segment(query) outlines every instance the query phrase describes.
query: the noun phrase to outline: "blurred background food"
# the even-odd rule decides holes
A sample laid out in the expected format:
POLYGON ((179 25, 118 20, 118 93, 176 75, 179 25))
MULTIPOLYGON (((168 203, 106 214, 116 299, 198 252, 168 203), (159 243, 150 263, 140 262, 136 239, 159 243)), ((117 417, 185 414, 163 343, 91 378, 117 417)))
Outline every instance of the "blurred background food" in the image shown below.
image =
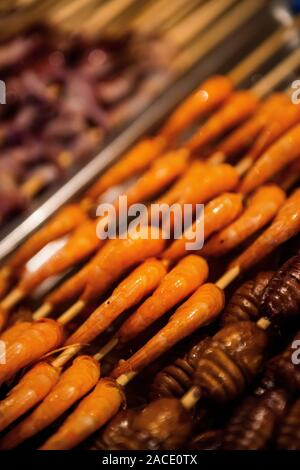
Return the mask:
MULTIPOLYGON (((165 91, 176 85, 181 76, 186 78, 175 95, 159 106, 161 115, 193 87, 206 71, 200 68, 203 59, 208 59, 207 70, 211 72, 220 69, 226 57, 237 59, 244 50, 248 50, 250 39, 255 40, 252 27, 253 21, 262 18, 262 10, 269 2, 254 0, 193 0, 187 1, 146 0, 142 2, 135 0, 23 1, 1 2, 0 33, 0 76, 6 85, 6 105, 1 105, 0 122, 0 221, 1 225, 0 238, 10 237, 0 248, 0 256, 4 256, 64 202, 73 195, 125 149, 120 145, 95 164, 94 169, 80 178, 80 185, 73 184, 55 199, 56 192, 101 151, 106 148, 138 118, 145 119, 142 113, 165 91), (240 44, 234 41, 235 34, 240 34, 240 44), (229 43, 223 52, 223 41, 229 39, 229 43), (49 204, 36 214, 36 212, 45 202, 49 204), (250 30, 242 30, 245 24, 250 30)), ((265 30, 261 32, 262 37, 278 25, 277 19, 270 13, 271 20, 265 30)), ((125 139, 127 147, 137 135, 130 131, 125 139)))

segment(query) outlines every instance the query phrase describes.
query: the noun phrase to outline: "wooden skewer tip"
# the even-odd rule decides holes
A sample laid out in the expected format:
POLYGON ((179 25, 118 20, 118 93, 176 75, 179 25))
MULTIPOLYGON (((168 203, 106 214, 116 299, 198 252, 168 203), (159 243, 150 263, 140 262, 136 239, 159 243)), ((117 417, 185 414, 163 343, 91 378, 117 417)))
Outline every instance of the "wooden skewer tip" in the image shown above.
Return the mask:
POLYGON ((220 151, 216 151, 216 152, 212 154, 209 158, 208 162, 212 164, 218 164, 223 163, 226 159, 226 154, 224 152, 220 151))
POLYGON ((48 316, 51 312, 53 308, 53 306, 49 303, 44 303, 42 306, 33 313, 32 317, 34 321, 39 320, 48 316))
POLYGON ((84 301, 80 300, 79 300, 73 305, 64 313, 58 318, 58 322, 63 325, 64 325, 70 321, 74 318, 82 311, 86 304, 84 301))
POLYGON ((21 290, 19 288, 15 288, 17 289, 12 290, 3 300, 1 303, 1 307, 6 310, 8 310, 12 308, 15 305, 24 297, 25 293, 21 290))
POLYGON ((252 158, 251 158, 246 157, 237 164, 235 168, 238 174, 238 175, 242 176, 249 170, 253 163, 253 162, 252 158))
POLYGON ((201 393, 198 387, 194 386, 189 389, 189 391, 182 397, 181 402, 181 403, 185 409, 189 410, 192 409, 199 400, 201 396, 201 393))
POLYGON ((77 344, 76 345, 72 345, 66 348, 57 358, 52 361, 52 365, 57 368, 61 368, 62 367, 75 355, 79 352, 82 346, 83 345, 77 344))
POLYGON ((117 338, 112 338, 107 344, 103 346, 99 352, 94 355, 94 358, 98 361, 99 361, 109 353, 118 343, 119 342, 117 338))
POLYGON ((116 382, 120 385, 124 387, 125 386, 137 375, 137 372, 132 371, 132 372, 127 373, 123 374, 116 379, 116 382))
POLYGON ((239 266, 235 266, 227 271, 216 283, 216 286, 223 290, 235 279, 237 278, 240 273, 240 269, 239 266))
POLYGON ((264 317, 260 318, 257 322, 257 326, 262 329, 264 330, 268 329, 271 324, 270 320, 266 317, 264 317))

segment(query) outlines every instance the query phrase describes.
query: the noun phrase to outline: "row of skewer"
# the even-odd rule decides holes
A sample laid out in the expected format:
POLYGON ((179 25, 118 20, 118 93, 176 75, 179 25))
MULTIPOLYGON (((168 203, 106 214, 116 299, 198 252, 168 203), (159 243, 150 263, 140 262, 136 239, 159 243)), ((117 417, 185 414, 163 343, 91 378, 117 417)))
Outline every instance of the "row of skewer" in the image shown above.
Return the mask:
MULTIPOLYGON (((31 14, 27 15, 30 23, 35 20, 36 12, 48 14, 50 23, 54 25, 54 29, 45 28, 38 32, 33 28, 33 33, 28 32, 4 43, 3 48, 9 48, 9 54, 3 54, 1 62, 2 73, 7 85, 8 103, 2 114, 2 181, 0 217, 2 222, 29 207, 33 198, 57 181, 61 181, 75 162, 81 162, 95 152, 107 131, 118 126, 137 114, 169 83, 210 51, 235 29, 254 15, 260 8, 259 2, 242 2, 238 6, 236 0, 222 0, 218 3, 194 1, 187 8, 181 0, 170 3, 163 0, 148 3, 141 13, 135 0, 114 0, 114 2, 101 2, 96 6, 94 1, 41 4, 33 1, 31 14), (67 24, 70 30, 79 31, 84 34, 82 39, 70 37, 67 45, 68 34, 57 41, 58 34, 55 28, 67 24), (110 36, 103 41, 95 39, 95 35, 103 34, 107 24, 115 21, 118 40, 110 36), (120 47, 124 43, 121 62, 115 56, 116 49, 120 47), (214 38, 212 43, 207 37, 206 27, 214 38), (128 41, 127 28, 124 33, 124 21, 132 36, 128 41), (17 81, 7 70, 15 76, 17 69, 20 73, 17 81), (85 38, 93 31, 93 40, 85 38), (195 47, 200 39, 202 43, 201 48, 195 47), (40 50, 44 51, 43 59, 39 58, 40 50), (75 48, 80 51, 76 60, 75 48), (127 9, 132 12, 127 19, 127 9), (39 119, 43 110, 44 120, 39 119), (213 25, 218 20, 217 29, 213 25), (86 22, 81 20, 87 15, 86 22), (123 39, 119 36, 123 30, 123 39), (45 48, 49 50, 45 57, 45 48), (167 25, 174 18, 174 23, 167 25), (136 33, 139 39, 135 41, 136 33)), ((23 12, 20 16, 20 24, 24 16, 23 12)))
MULTIPOLYGON (((214 321, 222 312, 225 304, 224 288, 300 232, 300 193, 297 187, 299 176, 300 110, 285 93, 273 93, 262 102, 254 91, 235 91, 231 77, 217 76, 207 80, 176 109, 156 136, 142 140, 104 174, 88 191, 79 203, 67 206, 17 250, 1 271, 3 299, 1 303, 2 341, 6 342, 6 364, 0 366, 0 383, 8 382, 18 370, 34 364, 0 404, 2 408, 0 429, 13 428, 1 440, 1 448, 12 448, 47 427, 80 399, 79 405, 40 449, 67 449, 75 447, 108 422, 124 403, 124 387, 147 366, 201 327, 214 321), (130 203, 155 200, 160 202, 186 204, 206 203, 203 220, 206 243, 199 253, 187 255, 185 241, 190 240, 188 235, 167 245, 157 228, 156 238, 143 237, 151 229, 146 223, 141 230, 141 236, 104 242, 97 237, 96 230, 99 220, 88 217, 91 207, 106 190, 134 176, 138 179, 125 191, 130 203), (12 309, 45 280, 74 266, 84 260, 84 266, 50 293, 29 322, 16 323, 5 329, 12 309), (143 346, 127 359, 116 364, 109 377, 100 378, 99 362, 118 344, 125 344, 150 327, 152 323, 174 309, 169 321, 143 346), (136 308, 109 342, 93 357, 79 355, 70 366, 66 366, 85 344, 92 342, 126 311, 136 308), (26 262, 47 243, 65 235, 70 235, 66 244, 34 272, 26 271, 26 262), (209 265, 204 257, 215 257, 219 260, 248 241, 248 247, 231 261, 225 274, 215 283, 208 283, 209 265), (116 284, 112 294, 65 340, 63 328, 88 306, 98 302, 116 284), (55 320, 46 317, 77 297, 77 301, 55 320), (178 139, 201 118, 203 123, 190 137, 178 139), (33 413, 14 426, 13 422, 34 407, 33 413), (16 283, 17 287, 7 294, 8 289, 16 283), (239 160, 235 166, 225 162, 239 160)), ((280 328, 299 312, 299 298, 295 297, 293 305, 274 313, 270 307, 256 318, 223 326, 214 337, 205 339, 189 387, 183 396, 168 404, 161 398, 153 402, 134 418, 135 436, 141 436, 140 448, 177 448, 184 445, 192 430, 191 411, 199 400, 207 399, 222 404, 232 401, 242 394, 263 366, 273 328, 280 328), (181 433, 176 432, 182 419, 187 422, 181 433)), ((278 273, 264 287, 264 298, 269 294, 268 306, 277 297, 278 273)), ((294 270, 279 279, 298 288, 297 264, 292 264, 294 270)))

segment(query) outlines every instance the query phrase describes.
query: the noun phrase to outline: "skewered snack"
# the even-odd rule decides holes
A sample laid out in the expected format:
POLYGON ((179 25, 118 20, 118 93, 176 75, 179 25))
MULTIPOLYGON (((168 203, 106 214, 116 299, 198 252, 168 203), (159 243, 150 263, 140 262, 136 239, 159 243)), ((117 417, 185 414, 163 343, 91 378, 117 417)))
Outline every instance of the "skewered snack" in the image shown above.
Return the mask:
MULTIPOLYGON (((174 363, 163 368, 155 377, 151 387, 151 398, 158 398, 162 396, 171 396, 181 398, 184 394, 192 385, 194 372, 201 353, 208 340, 204 339, 191 348, 191 350, 182 358, 175 359, 174 363)), ((254 279, 247 281, 237 289, 229 301, 221 317, 221 325, 226 326, 232 323, 249 320, 254 321, 258 320, 260 313, 259 314, 261 297, 269 281, 273 277, 273 272, 261 272, 254 279)))
POLYGON ((201 326, 211 322, 220 312, 224 306, 224 292, 214 284, 207 283, 199 287, 195 293, 184 303, 179 307, 171 317, 168 323, 139 350, 128 359, 119 364, 112 372, 112 376, 116 378, 131 371, 138 372, 170 348, 180 340, 189 335, 201 326))
POLYGON ((93 389, 100 377, 100 369, 98 361, 88 356, 79 356, 73 362, 71 366, 65 370, 52 388, 49 393, 39 397, 40 404, 34 410, 34 411, 3 437, 0 442, 0 449, 10 449, 15 447, 27 439, 31 437, 47 427, 57 419, 76 402, 93 389))
POLYGON ((164 449, 168 450, 177 449, 181 443, 186 441, 191 432, 192 424, 189 414, 181 405, 179 401, 172 398, 164 398, 152 402, 141 411, 136 411, 129 409, 119 412, 105 428, 93 440, 92 449, 130 450, 159 450, 164 449), (176 433, 173 432, 176 428, 176 433))
POLYGON ((84 289, 80 298, 74 306, 76 310, 82 310, 87 303, 96 299, 123 273, 129 268, 150 257, 159 255, 163 250, 165 243, 160 230, 155 227, 143 226, 138 234, 129 235, 125 239, 113 239, 108 242, 90 264, 86 281, 82 287, 84 289))
POLYGON ((64 271, 75 263, 86 257, 96 250, 103 241, 98 238, 96 231, 97 225, 97 221, 86 220, 80 227, 78 227, 65 245, 39 268, 33 272, 27 272, 20 281, 16 288, 11 291, 3 300, 0 305, 1 321, 2 328, 6 322, 9 310, 14 306, 32 290, 47 278, 64 271))
POLYGON ((184 130, 196 120, 208 114, 219 106, 229 97, 233 90, 233 85, 231 81, 228 77, 220 76, 215 76, 210 78, 200 85, 193 94, 190 95, 171 115, 165 124, 160 133, 169 142, 173 140, 184 130))
POLYGON ((261 299, 265 289, 270 281, 274 273, 271 271, 259 273, 255 278, 243 283, 234 293, 226 306, 221 318, 221 324, 224 326, 228 324, 237 322, 238 321, 246 321, 248 320, 257 321, 264 311, 261 307, 261 299))
POLYGON ((23 322, 18 322, 13 325, 5 330, 4 331, 0 336, 0 341, 2 341, 6 343, 6 347, 10 344, 14 342, 19 336, 22 333, 31 325, 31 323, 26 321, 21 321, 23 322))
POLYGON ((207 146, 236 126, 248 118, 254 112, 258 105, 258 99, 251 91, 238 91, 233 94, 220 110, 215 113, 200 129, 186 144, 187 148, 192 152, 201 152, 207 146))
MULTIPOLYGON (((212 233, 217 232, 230 223, 238 216, 242 209, 242 198, 240 194, 230 193, 225 193, 207 203, 204 208, 203 218, 204 230, 204 240, 206 240, 212 233)), ((199 219, 192 224, 192 228, 185 231, 180 239, 173 241, 169 248, 162 254, 165 259, 175 260, 182 257, 187 251, 186 244, 194 242, 195 238, 191 237, 191 232, 194 234, 196 230, 199 219)))
POLYGON ((19 269, 35 254, 48 243, 73 231, 77 227, 86 221, 86 214, 79 204, 69 204, 57 212, 57 213, 51 220, 28 239, 14 254, 8 262, 8 267, 14 271, 19 269))
POLYGON ((153 399, 164 397, 168 397, 181 398, 189 389, 193 383, 193 377, 201 353, 206 344, 206 339, 203 339, 193 346, 184 357, 176 359, 172 364, 165 367, 156 375, 151 385, 150 396, 153 399))
POLYGON ((141 411, 133 416, 132 422, 130 423, 131 439, 130 447, 135 450, 142 449, 156 450, 163 449, 172 450, 178 448, 181 442, 185 442, 191 432, 192 424, 189 418, 189 413, 183 408, 178 400, 171 398, 162 398, 152 402, 141 411), (177 431, 174 433, 174 428, 177 431))
POLYGON ((144 303, 125 321, 115 335, 118 342, 125 343, 129 341, 148 328, 151 324, 165 313, 178 304, 190 295, 207 279, 208 273, 208 266, 206 262, 203 258, 193 255, 189 255, 181 260, 163 279, 152 295, 146 299, 144 303))
POLYGON ((231 450, 257 450, 264 449, 270 441, 276 429, 276 426, 280 421, 286 412, 288 403, 288 395, 283 389, 268 390, 262 396, 256 397, 253 396, 246 398, 234 413, 224 430, 223 435, 222 449, 231 450))
MULTIPOLYGON (((97 318, 94 313, 87 322, 88 324, 92 323, 92 328, 89 332, 89 338, 83 337, 84 341, 91 341, 99 332, 99 327, 96 321, 98 317, 100 323, 103 327, 103 321, 108 324, 114 319, 116 315, 138 302, 143 295, 148 291, 153 289, 153 284, 156 285, 165 274, 166 270, 162 262, 155 260, 149 260, 139 267, 117 287, 111 297, 100 308, 96 310, 97 318), (108 310, 109 315, 105 315, 105 309, 108 310)), ((62 354, 62 360, 59 358, 54 361, 53 365, 57 364, 61 365, 80 349, 76 346, 73 351, 69 350, 62 354)), ((199 267, 204 275, 203 269, 205 268, 207 273, 206 263, 199 258, 199 267)), ((57 320, 64 325, 64 314, 57 320)), ((97 360, 101 359, 101 352, 94 356, 97 360)), ((81 326, 75 335, 81 332, 82 328, 81 326)), ((71 344, 75 341, 69 340, 71 344)), ((83 326, 86 327, 85 323, 83 326)), ((29 403, 29 408, 31 407, 29 403)))
POLYGON ((300 117, 300 106, 293 104, 288 100, 284 107, 284 113, 282 109, 274 110, 274 113, 272 117, 272 121, 268 123, 268 125, 258 137, 250 151, 247 155, 246 158, 253 162, 258 159, 263 152, 290 129, 294 126, 299 123, 300 117))
POLYGON ((269 127, 274 117, 274 113, 278 112, 278 110, 285 109, 286 106, 290 104, 288 96, 283 93, 274 93, 263 102, 262 102, 253 116, 248 119, 245 123, 241 125, 228 136, 217 148, 212 157, 214 161, 219 160, 224 160, 230 157, 234 157, 253 145, 255 145, 256 141, 260 139, 260 134, 264 132, 265 128, 269 127))
POLYGON ((212 237, 206 244, 202 251, 204 255, 217 257, 225 254, 242 243, 246 239, 263 227, 275 217, 285 200, 285 192, 276 185, 267 185, 258 189, 250 199, 246 208, 242 215, 230 225, 225 228, 212 237))
POLYGON ((18 384, 11 390, 6 398, 0 402, 0 431, 2 431, 26 411, 34 406, 46 396, 57 382, 59 377, 59 370, 58 370, 50 364, 46 362, 40 362, 31 369, 23 376, 18 384))
POLYGON ((158 202, 170 204, 176 203, 181 204, 189 204, 204 203, 226 191, 230 191, 236 188, 239 180, 239 176, 235 169, 231 165, 225 164, 214 165, 203 162, 197 162, 192 163, 184 175, 164 194, 159 198, 158 202), (201 185, 199 185, 199 181, 201 181, 201 185))
POLYGON ((163 250, 164 242, 159 232, 156 233, 157 237, 153 239, 150 235, 150 231, 156 232, 153 226, 152 228, 143 228, 138 236, 129 236, 124 239, 115 239, 109 240, 101 250, 76 274, 64 283, 55 291, 46 298, 46 301, 34 317, 38 318, 47 314, 52 310, 54 305, 72 298, 77 295, 83 292, 81 298, 77 303, 74 311, 80 312, 88 301, 100 297, 103 292, 129 268, 149 257, 157 255, 163 250))
POLYGON ((163 263, 155 259, 151 259, 146 261, 137 268, 126 278, 118 285, 110 297, 93 312, 88 318, 66 341, 66 345, 90 343, 94 339, 101 333, 122 313, 127 309, 139 303, 143 298, 151 293, 163 279, 166 274, 166 269, 163 263))
POLYGON ((300 401, 298 398, 291 407, 288 413, 280 427, 279 430, 278 436, 276 440, 277 447, 280 449, 289 450, 300 450, 299 422, 300 420, 300 401))
MULTIPOLYGON (((0 273, 2 279, 7 281, 11 271, 21 266, 41 248, 54 239, 64 235, 81 224, 86 218, 85 213, 82 208, 83 206, 87 208, 88 202, 86 197, 80 205, 71 205, 64 208, 47 224, 28 240, 16 253, 10 261, 0 273)), ((147 173, 135 184, 128 191, 127 195, 130 205, 156 192, 156 184, 160 190, 169 183, 185 169, 185 163, 187 156, 187 150, 181 150, 168 154, 160 159, 153 165, 153 169, 147 173)), ((71 258, 66 260, 65 264, 62 268, 66 269, 72 262, 76 263, 76 258, 71 258)), ((82 236, 84 230, 91 226, 91 222, 87 222, 86 228, 84 227, 79 229, 79 235, 82 236)), ((112 179, 110 170, 103 178, 107 175, 108 180, 112 179)), ((93 250, 94 243, 91 241, 91 250, 93 250)), ((60 253, 62 254, 67 250, 63 248, 60 253)), ((96 184, 100 185, 101 181, 96 184)), ((115 168, 115 173, 118 174, 115 168)))
POLYGON ((87 192, 84 200, 88 204, 95 200, 108 189, 119 184, 120 184, 129 178, 141 173, 148 168, 153 161, 161 154, 164 149, 165 143, 164 139, 161 137, 156 137, 152 139, 145 139, 138 143, 117 162, 102 175, 87 192))
POLYGON ((274 319, 278 318, 280 320, 284 321, 288 318, 299 314, 300 306, 300 251, 298 254, 288 260, 274 275, 263 293, 261 305, 262 305, 262 309, 269 318, 274 319))
POLYGON ((156 449, 171 449, 183 446, 190 434, 192 427, 192 419, 190 410, 200 397, 218 404, 223 404, 232 400, 241 394, 260 369, 265 355, 268 342, 266 333, 252 322, 238 322, 222 329, 212 338, 204 341, 205 345, 201 351, 194 376, 194 386, 180 401, 174 398, 160 398, 151 403, 135 416, 129 424, 134 435, 130 440, 131 449, 134 441, 135 449, 151 449, 154 443, 156 449), (180 435, 177 431, 179 424, 184 429, 180 435), (164 419, 168 408, 171 419, 164 419))
POLYGON ((136 411, 130 408, 127 408, 118 412, 112 419, 108 425, 102 430, 96 433, 88 450, 103 450, 107 449, 114 450, 123 450, 125 449, 130 450, 131 448, 132 439, 131 424, 133 419, 136 414, 136 411))
POLYGON ((280 209, 277 215, 270 226, 240 255, 230 264, 230 268, 238 267, 241 270, 246 270, 253 266, 258 260, 262 259, 270 253, 274 251, 277 247, 298 233, 300 229, 300 190, 295 190, 291 196, 286 201, 280 209))
POLYGON ((34 323, 16 338, 16 340, 9 345, 6 351, 6 360, 5 364, 1 364, 0 371, 0 382, 1 384, 13 376, 17 371, 30 364, 52 350, 60 346, 63 340, 62 327, 55 320, 46 319, 34 323))
MULTIPOLYGON (((230 269, 217 283, 216 289, 220 286, 225 286, 242 271, 248 269, 282 243, 290 238, 299 232, 300 225, 299 208, 300 206, 299 201, 300 191, 295 191, 282 207, 274 221, 268 229, 243 253, 231 263, 230 269)), ((207 286, 205 285, 200 288, 182 307, 178 309, 178 314, 173 315, 168 324, 143 347, 130 358, 118 366, 113 372, 114 377, 134 371, 136 372, 153 360, 168 348, 168 345, 172 345, 180 339, 186 336, 185 327, 182 335, 178 334, 174 334, 173 327, 180 318, 181 310, 183 313, 184 323, 179 324, 177 329, 182 329, 182 325, 187 321, 187 335, 194 331, 192 325, 197 326, 198 315, 194 315, 193 322, 189 323, 190 318, 188 314, 185 317, 184 310, 186 304, 188 313, 189 310, 189 302, 192 302, 200 291, 207 286), (166 334, 168 338, 166 341, 166 334)), ((207 285, 209 289, 213 285, 207 285)))
POLYGON ((276 386, 283 387, 287 390, 292 394, 297 394, 300 390, 300 369, 297 360, 293 360, 293 354, 295 353, 295 349, 294 344, 298 345, 297 344, 300 338, 300 333, 298 333, 293 340, 288 346, 285 351, 271 359, 266 366, 266 377, 271 378, 272 381, 276 386))
POLYGON ((97 236, 96 230, 97 226, 97 221, 88 220, 77 228, 65 245, 39 268, 35 271, 30 273, 26 273, 21 280, 18 287, 20 291, 26 293, 33 289, 44 280, 49 277, 64 271, 65 270, 91 254, 101 245, 101 241, 97 236))
MULTIPOLYGON (((27 274, 16 289, 8 297, 2 304, 5 310, 9 308, 22 298, 28 290, 32 289, 45 279, 61 272, 85 258, 102 245, 104 241, 97 235, 97 228, 101 221, 107 224, 107 218, 93 221, 87 220, 84 224, 75 231, 64 247, 63 247, 36 271, 32 273, 27 274)), ((149 197, 154 194, 177 177, 185 169, 188 152, 184 149, 169 153, 157 160, 143 176, 126 192, 128 204, 132 204, 149 197)), ((59 296, 64 294, 59 290, 56 297, 50 296, 50 302, 57 303, 59 296)), ((82 285, 84 276, 82 271, 76 278, 78 284, 82 285)), ((116 202, 116 210, 119 206, 116 202)), ((66 289, 70 286, 68 282, 66 289)))
MULTIPOLYGON (((253 323, 260 316, 261 298, 270 278, 270 273, 263 273, 237 291, 223 317, 222 324, 227 325, 212 338, 205 338, 183 358, 161 371, 161 388, 154 389, 155 396, 169 397, 154 401, 141 412, 127 411, 114 421, 115 435, 112 439, 116 448, 149 449, 171 449, 181 447, 190 434, 192 426, 190 410, 199 399, 221 405, 238 398, 260 370, 267 347, 267 334, 263 330, 270 325, 263 322, 253 323), (168 396, 183 397, 180 402, 168 396), (182 436, 173 434, 180 427, 182 436), (122 424, 126 430, 122 437, 122 424)), ((264 191, 273 189, 275 193, 270 192, 265 213, 258 207, 255 220, 246 225, 239 218, 243 240, 267 223, 278 213, 270 227, 241 255, 230 265, 232 269, 215 284, 204 284, 173 314, 166 326, 128 360, 120 362, 111 375, 117 380, 101 379, 95 390, 86 397, 52 437, 41 447, 47 449, 72 448, 104 424, 117 412, 122 403, 121 389, 133 376, 180 340, 215 318, 224 306, 223 288, 242 271, 251 267, 280 244, 299 232, 299 189, 284 203, 284 194, 277 186, 269 186, 258 190, 250 202, 249 208, 264 191)), ((156 288, 156 292, 143 303, 136 313, 143 313, 136 326, 134 314, 119 330, 127 341, 153 321, 193 292, 207 278, 207 267, 201 258, 193 255, 185 258, 160 282, 166 271, 165 261, 147 260, 123 281, 113 293, 69 339, 67 349, 52 362, 53 369, 60 367, 79 350, 77 342, 91 341, 128 307, 134 305, 156 288), (185 275, 182 290, 167 292, 165 304, 161 292, 170 288, 169 280, 174 288, 181 277, 181 265, 188 269, 191 258, 197 264, 194 278, 192 270, 185 275), (146 266, 154 268, 150 277, 146 266)), ((149 161, 145 163, 147 170, 127 192, 131 204, 141 197, 150 198, 162 190, 184 172, 183 176, 157 201, 179 204, 205 202, 224 191, 236 189, 240 172, 229 165, 195 162, 186 170, 188 153, 184 148, 160 157, 159 138, 148 142, 145 148, 149 161), (157 156, 150 147, 154 141, 157 146, 157 156)), ((80 301, 57 320, 73 318, 87 302, 93 301, 127 270, 153 254, 165 256, 163 241, 158 237, 157 246, 151 245, 149 255, 146 241, 139 242, 137 247, 120 240, 109 241, 83 269, 60 288, 53 296, 65 301, 81 293, 80 301), (124 242, 124 259, 117 249, 124 242)), ((59 396, 64 394, 64 387, 58 388, 69 367, 48 395, 34 411, 0 442, 1 448, 12 448, 46 427, 83 396, 75 376, 70 401, 61 403, 59 396), (56 405, 50 414, 52 399, 56 405)), ((283 394, 278 402, 277 390, 267 391, 250 406, 253 413, 246 424, 244 413, 238 415, 238 426, 249 425, 249 434, 241 445, 263 447, 267 443, 277 415, 277 406, 284 402, 283 394), (266 432, 261 436, 254 436, 253 429, 259 421, 266 432), (265 420, 270 414, 271 418, 267 424, 265 420)), ((205 227, 206 233, 212 234, 234 221, 241 208, 241 194, 225 195, 207 204, 214 215, 205 227), (224 212, 216 215, 221 205, 224 212)), ((204 126, 209 132, 211 124, 217 121, 218 126, 207 142, 211 142, 246 118, 247 106, 238 110, 233 96, 204 126), (221 124, 217 118, 228 113, 231 105, 235 113, 221 124)), ((22 343, 25 333, 31 335, 32 325, 26 324, 20 331, 14 328, 2 335, 10 348, 22 343)), ((295 393, 295 386, 289 378, 285 359, 279 368, 277 358, 270 362, 277 382, 282 382, 287 373, 286 387, 295 393)), ((285 269, 278 273, 277 283, 286 282, 291 292, 296 292, 298 279, 295 274, 298 268, 293 265, 287 276, 285 269)), ((263 132, 269 125, 258 113, 248 120, 248 132, 263 132)), ((14 372, 38 359, 45 352, 40 352, 33 357, 18 358, 13 365, 14 372)), ((267 314, 273 324, 281 323, 285 313, 282 309, 277 315, 267 314)), ((112 171, 112 178, 125 178, 126 168, 120 165, 120 173, 112 171)), ((13 302, 9 296, 2 303, 5 315, 13 302)), ((134 162, 138 157, 132 157, 133 171, 139 174, 143 165, 134 162)), ((21 414, 37 403, 25 402, 21 414)), ((235 135, 245 138, 246 124, 235 135)), ((91 204, 87 196, 80 205, 85 209, 91 204)), ((185 253, 176 250, 169 259, 175 259, 185 253)), ((288 307, 295 314, 296 304, 288 302, 288 307)), ((285 98, 278 96, 278 110, 285 98)), ((101 350, 96 359, 101 359, 105 353, 101 350)), ((236 144, 250 145, 241 139, 236 144)), ((85 392, 89 391, 98 379, 93 376, 94 383, 85 392)), ((161 149, 167 143, 161 139, 161 149)), ((177 137, 174 132, 169 142, 177 137)), ((14 414, 13 421, 21 415, 14 414)), ((231 434, 231 444, 236 438, 231 434)), ((273 104, 275 113, 276 95, 273 104)))
MULTIPOLYGON (((169 152, 162 156, 157 158, 151 165, 149 169, 143 174, 141 176, 136 183, 132 185, 125 194, 127 197, 127 205, 129 206, 141 201, 146 201, 165 189, 169 185, 187 169, 187 161, 189 156, 189 152, 183 148, 169 152)), ((118 208, 118 203, 116 205, 118 208)))
POLYGON ((71 232, 82 223, 87 220, 85 212, 80 205, 75 204, 71 204, 61 209, 45 226, 44 226, 35 233, 21 245, 6 264, 0 271, 0 278, 3 285, 0 289, 0 295, 6 292, 7 288, 11 283, 11 278, 21 270, 29 259, 50 242, 63 236, 71 232))
MULTIPOLYGON (((226 326, 218 332, 214 336, 206 345, 206 347, 200 356, 194 376, 194 384, 200 391, 201 396, 219 404, 226 403, 240 395, 247 385, 259 371, 266 353, 268 342, 266 333, 254 323, 247 321, 245 322, 238 322, 226 326)), ((181 402, 186 403, 185 396, 181 402)))
POLYGON ((93 391, 84 398, 57 431, 51 436, 47 440, 40 448, 40 450, 64 450, 73 448, 98 429, 110 419, 114 416, 123 403, 124 399, 123 391, 117 382, 109 378, 102 378, 98 383, 93 391))
POLYGON ((300 123, 287 132, 265 151, 253 165, 242 181, 239 188, 242 193, 246 194, 252 191, 260 185, 264 183, 290 163, 291 163, 300 157, 300 123))
MULTIPOLYGON (((159 203, 166 202, 184 204, 188 203, 192 204, 204 201, 223 191, 229 190, 236 186, 238 180, 238 176, 233 168, 229 165, 209 165, 198 163, 193 166, 179 182, 174 185, 163 197, 159 199, 159 203), (199 188, 198 177, 202 177, 202 184, 199 188), (213 179, 214 185, 210 184, 213 179), (194 171, 196 167, 198 171, 194 171)), ((91 281, 85 290, 81 299, 78 304, 78 308, 83 308, 83 303, 90 300, 90 296, 94 296, 99 289, 97 282, 98 277, 96 271, 94 276, 91 270, 89 277, 91 281)), ((85 276, 78 274, 76 278, 81 289, 85 276)), ((62 288, 59 292, 59 298, 65 298, 62 288)), ((93 267, 94 271, 98 270, 96 262, 93 267)), ((67 291, 71 285, 71 280, 66 286, 67 291)), ((87 273, 86 267, 82 269, 87 273)))

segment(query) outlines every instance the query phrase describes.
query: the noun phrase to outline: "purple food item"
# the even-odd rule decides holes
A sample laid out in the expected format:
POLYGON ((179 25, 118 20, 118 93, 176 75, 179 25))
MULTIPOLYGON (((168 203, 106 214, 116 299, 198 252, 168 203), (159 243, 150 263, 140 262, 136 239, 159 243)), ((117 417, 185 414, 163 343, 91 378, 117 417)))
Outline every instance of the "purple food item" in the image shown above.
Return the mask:
POLYGON ((36 46, 36 41, 31 37, 23 38, 25 37, 16 37, 16 38, 7 42, 0 47, 0 70, 7 69, 5 68, 11 67, 16 64, 21 60, 23 60, 33 51, 36 46))
POLYGON ((37 193, 54 182, 60 180, 72 164, 86 159, 94 153, 105 135, 113 128, 135 116, 149 101, 165 82, 166 63, 162 66, 162 59, 158 59, 159 39, 131 33, 123 33, 118 36, 93 39, 89 39, 80 35, 67 35, 59 32, 51 26, 36 24, 14 38, 0 42, 0 72, 6 84, 7 105, 0 107, 0 170, 12 183, 0 186, 0 216, 1 220, 13 213, 23 209, 37 193))
POLYGON ((112 105, 120 101, 125 98, 135 90, 136 83, 141 76, 141 72, 138 67, 132 68, 121 73, 112 78, 106 80, 99 83, 97 87, 97 96, 99 100, 106 104, 112 105))
POLYGON ((86 129, 86 122, 80 114, 71 113, 71 112, 58 117, 54 120, 49 121, 46 125, 44 129, 43 136, 46 139, 65 141, 69 141, 71 139, 76 137, 78 133, 84 132, 86 129))
POLYGON ((89 121, 94 125, 98 125, 100 127, 107 128, 107 123, 105 114, 100 105, 97 103, 95 91, 91 85, 81 77, 74 74, 69 74, 67 78, 67 84, 61 108, 63 115, 78 114, 89 121))

